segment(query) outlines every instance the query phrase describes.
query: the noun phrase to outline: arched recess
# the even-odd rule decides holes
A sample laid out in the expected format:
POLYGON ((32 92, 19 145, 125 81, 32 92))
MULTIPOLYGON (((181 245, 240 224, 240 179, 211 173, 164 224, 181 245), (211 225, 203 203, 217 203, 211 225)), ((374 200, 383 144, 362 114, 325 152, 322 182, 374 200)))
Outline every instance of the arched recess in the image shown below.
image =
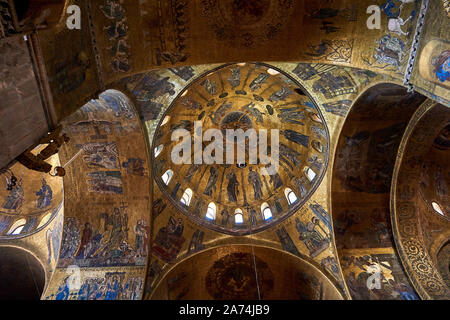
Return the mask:
POLYGON ((449 274, 449 252, 448 245, 450 238, 450 220, 448 216, 448 201, 450 177, 448 171, 450 158, 449 153, 450 147, 448 129, 450 122, 450 109, 434 102, 428 100, 414 115, 406 130, 400 146, 391 189, 391 214, 394 236, 400 257, 411 280, 417 291, 423 299, 441 299, 446 300, 450 299, 449 274), (433 203, 438 204, 440 211, 435 207, 433 203))
POLYGON ((39 300, 44 289, 46 277, 44 268, 40 261, 33 255, 27 251, 16 247, 6 246, 0 246, 0 300, 39 300))
POLYGON ((57 267, 43 297, 47 299, 140 299, 144 280, 148 249, 150 200, 149 195, 149 173, 146 140, 137 114, 128 98, 118 90, 107 90, 101 94, 97 100, 92 100, 63 122, 63 130, 72 140, 60 149, 61 163, 69 163, 64 180, 64 190, 66 203, 62 241, 57 267), (68 279, 75 271, 80 278, 80 287, 70 286, 68 279), (109 281, 114 282, 114 290, 108 293, 100 291, 100 285, 109 281), (98 285, 96 290, 87 284, 94 282, 98 285))
POLYGON ((239 300, 258 299, 258 289, 256 285, 255 266, 257 271, 260 299, 265 300, 287 299, 294 300, 339 300, 344 299, 336 286, 317 268, 307 261, 285 252, 265 247, 244 245, 234 245, 232 246, 222 246, 203 251, 188 258, 175 265, 159 283, 153 292, 151 299, 184 300, 214 300, 228 299, 239 300), (253 259, 252 249, 256 257, 253 259))
POLYGON ((404 131, 413 113, 426 99, 418 93, 407 93, 406 88, 393 84, 383 83, 368 88, 354 103, 347 116, 338 140, 332 172, 332 186, 331 193, 335 238, 340 261, 349 291, 354 299, 419 299, 404 272, 396 252, 391 229, 389 209, 389 196, 392 174, 399 145, 404 131), (381 275, 379 283, 376 277, 375 272, 381 275))

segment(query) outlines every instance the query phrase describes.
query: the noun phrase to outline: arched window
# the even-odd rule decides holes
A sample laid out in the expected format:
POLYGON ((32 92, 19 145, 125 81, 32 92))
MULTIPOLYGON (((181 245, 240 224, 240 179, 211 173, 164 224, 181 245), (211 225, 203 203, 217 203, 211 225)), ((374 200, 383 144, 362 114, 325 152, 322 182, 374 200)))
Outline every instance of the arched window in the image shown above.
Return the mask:
POLYGON ((304 169, 304 171, 309 181, 313 181, 316 176, 316 174, 312 169, 307 166, 304 169))
POLYGON ((7 233, 9 235, 17 235, 21 233, 26 223, 26 221, 25 219, 21 219, 17 221, 11 226, 11 227, 7 233))
POLYGON ((445 216, 445 215, 442 209, 438 203, 434 202, 432 202, 432 206, 434 210, 438 213, 443 216, 445 216))
POLYGON ((52 214, 52 212, 50 212, 46 214, 42 219, 37 227, 37 229, 38 229, 44 225, 48 222, 52 214))
POLYGON ((268 70, 267 68, 267 73, 274 76, 274 75, 278 75, 279 73, 280 72, 274 69, 270 68, 268 70))
POLYGON ((190 188, 187 188, 184 193, 180 200, 180 202, 187 206, 189 206, 191 201, 193 192, 192 191, 190 188))
POLYGON ((206 218, 209 220, 215 220, 216 218, 216 205, 212 202, 210 203, 209 203, 206 214, 206 218))
POLYGON ((314 140, 313 142, 312 140, 312 145, 315 150, 321 153, 323 152, 323 148, 322 144, 318 141, 314 140))
POLYGON ((273 216, 269 206, 267 203, 263 203, 261 207, 261 210, 263 218, 266 221, 272 219, 273 216))
POLYGON ((170 170, 168 170, 163 174, 161 178, 162 178, 163 182, 167 185, 168 185, 173 175, 173 171, 169 169, 170 170))
POLYGON ((21 233, 25 225, 22 225, 18 227, 10 234, 13 235, 17 235, 21 233))
POLYGON ((315 122, 322 123, 322 121, 319 116, 315 113, 310 113, 310 117, 312 121, 313 120, 315 122))
POLYGON ((165 116, 161 124, 161 126, 165 125, 170 120, 170 116, 165 116))
POLYGON ((242 215, 242 210, 240 209, 236 209, 235 212, 235 224, 243 224, 244 222, 243 213, 242 215))
POLYGON ((158 157, 158 156, 161 152, 163 150, 163 146, 162 144, 160 145, 154 149, 154 156, 155 158, 158 157))
POLYGON ((286 188, 285 191, 285 195, 289 204, 290 205, 291 205, 297 202, 298 199, 294 192, 289 188, 286 188))

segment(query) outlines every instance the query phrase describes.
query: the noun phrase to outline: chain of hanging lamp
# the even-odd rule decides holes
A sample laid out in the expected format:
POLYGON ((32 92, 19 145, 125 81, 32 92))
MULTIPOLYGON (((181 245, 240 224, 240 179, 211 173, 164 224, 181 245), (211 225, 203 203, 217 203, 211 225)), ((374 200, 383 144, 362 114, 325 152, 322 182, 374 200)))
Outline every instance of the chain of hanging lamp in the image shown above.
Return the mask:
MULTIPOLYGON (((251 218, 250 221, 250 240, 252 251, 253 264, 254 268, 256 284, 258 299, 259 300, 261 300, 260 288, 259 285, 257 268, 256 263, 256 258, 254 250, 253 236, 253 232, 252 228, 253 226, 253 222, 251 218)), ((247 212, 249 212, 248 209, 249 209, 247 204, 247 212)))

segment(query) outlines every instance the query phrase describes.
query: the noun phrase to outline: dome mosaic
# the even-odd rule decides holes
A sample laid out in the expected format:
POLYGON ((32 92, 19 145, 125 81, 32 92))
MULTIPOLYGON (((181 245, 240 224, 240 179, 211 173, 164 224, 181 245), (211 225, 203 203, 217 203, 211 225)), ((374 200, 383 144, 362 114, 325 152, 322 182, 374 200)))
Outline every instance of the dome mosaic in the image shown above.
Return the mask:
POLYGON ((199 77, 181 91, 163 116, 156 130, 152 148, 154 157, 153 166, 155 180, 160 189, 177 208, 193 221, 206 227, 228 234, 243 235, 260 231, 285 219, 301 207, 308 199, 321 182, 327 166, 329 143, 328 130, 321 112, 297 82, 288 75, 269 65, 258 63, 243 63, 222 66, 199 77), (190 142, 194 141, 194 135, 203 135, 202 149, 204 154, 214 139, 204 139, 209 129, 219 129, 223 134, 222 149, 216 154, 217 148, 211 155, 219 157, 223 154, 223 164, 215 163, 209 164, 195 162, 195 150, 200 150, 193 146, 189 155, 183 154, 189 160, 177 165, 172 159, 172 152, 180 140, 171 138, 176 129, 186 129, 190 134, 190 142), (236 156, 238 147, 243 147, 236 138, 226 135, 229 129, 246 131, 254 128, 261 140, 261 131, 267 132, 267 155, 273 159, 279 154, 278 169, 270 174, 270 165, 263 161, 259 143, 256 161, 252 161, 251 150, 246 147, 245 160, 236 156), (229 144, 234 148, 234 163, 226 161, 229 144), (275 146, 274 135, 278 135, 279 143, 275 146))
MULTIPOLYGON (((16 162, 8 169, 1 173, 2 181, 0 185, 0 240, 19 238, 35 233, 48 225, 63 208, 63 181, 61 177, 44 174, 40 172, 30 170, 18 162, 16 162)), ((59 155, 52 155, 47 161, 53 166, 60 166, 59 155)), ((38 154, 46 145, 38 145, 32 151, 33 154, 38 154)))

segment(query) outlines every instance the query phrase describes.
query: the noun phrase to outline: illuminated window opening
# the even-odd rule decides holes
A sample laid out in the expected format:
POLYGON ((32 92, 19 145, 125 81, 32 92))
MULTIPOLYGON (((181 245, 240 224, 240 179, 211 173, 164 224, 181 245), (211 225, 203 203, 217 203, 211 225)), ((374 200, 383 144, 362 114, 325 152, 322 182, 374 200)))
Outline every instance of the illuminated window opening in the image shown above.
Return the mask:
POLYGON ((162 122, 161 125, 162 126, 166 124, 170 120, 170 116, 165 116, 165 117, 162 122))
POLYGON ((267 70, 267 73, 274 76, 274 75, 278 75, 279 73, 280 72, 274 69, 270 68, 267 70))
POLYGON ((180 198, 180 202, 187 206, 189 206, 192 198, 193 193, 191 189, 189 188, 187 188, 184 193, 181 199, 180 198))
POLYGON ((235 212, 235 224, 243 224, 244 222, 243 213, 242 215, 242 210, 240 209, 236 209, 235 212))
POLYGON ((315 113, 310 113, 310 117, 312 121, 313 120, 315 122, 322 123, 322 121, 319 116, 315 113))
POLYGON ((263 216, 263 219, 266 221, 272 219, 273 216, 269 206, 267 203, 263 203, 261 207, 261 211, 263 216))
POLYGON ((13 235, 17 235, 21 233, 24 227, 24 225, 18 227, 10 234, 13 235))
POLYGON ((307 165, 304 170, 305 173, 309 181, 313 181, 315 178, 317 174, 310 168, 307 165))
POLYGON ((17 235, 21 233, 26 223, 26 220, 24 219, 20 219, 13 224, 10 229, 7 233, 9 235, 17 235))
POLYGON ((297 202, 298 199, 294 192, 289 188, 286 188, 285 191, 285 195, 289 204, 290 205, 291 205, 297 202))
POLYGON ((445 215, 442 209, 438 203, 434 202, 432 202, 432 206, 434 210, 438 213, 443 216, 445 216, 445 215))
POLYGON ((212 201, 208 206, 206 214, 206 218, 209 220, 215 220, 216 218, 216 206, 212 201))
POLYGON ((154 154, 155 158, 159 156, 158 155, 162 152, 163 148, 163 145, 162 144, 160 145, 154 149, 154 154))
POLYGON ((173 175, 173 171, 169 169, 170 170, 168 170, 163 174, 161 178, 162 178, 163 182, 167 185, 168 185, 173 175))

